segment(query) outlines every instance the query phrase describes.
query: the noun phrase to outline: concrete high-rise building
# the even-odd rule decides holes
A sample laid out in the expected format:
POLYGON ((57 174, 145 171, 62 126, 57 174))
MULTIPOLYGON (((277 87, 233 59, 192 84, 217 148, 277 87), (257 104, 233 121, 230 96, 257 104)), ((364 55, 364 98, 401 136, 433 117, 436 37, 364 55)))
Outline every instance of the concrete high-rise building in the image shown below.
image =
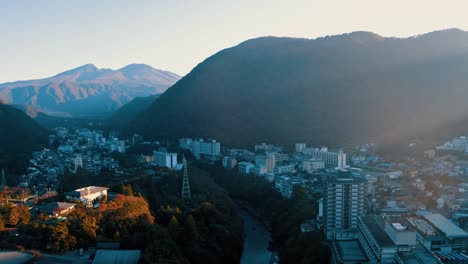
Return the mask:
POLYGON ((194 140, 192 146, 192 152, 197 159, 199 159, 203 156, 206 156, 210 158, 213 158, 220 155, 221 153, 221 147, 220 143, 215 140, 206 141, 200 140, 194 140))
POLYGON ((275 164, 276 162, 275 157, 275 153, 268 153, 265 155, 257 155, 255 159, 255 165, 258 167, 266 167, 267 173, 273 173, 275 170, 275 164))
POLYGON ((163 167, 173 168, 176 167, 177 163, 177 153, 170 153, 159 151, 154 151, 153 154, 153 165, 163 167))
POLYGON ((465 136, 459 136, 461 137, 453 138, 452 141, 452 150, 461 151, 465 151, 465 149, 468 144, 468 138, 465 136))
POLYGON ((311 158, 313 159, 305 160, 303 162, 303 170, 307 172, 307 173, 311 173, 318 170, 326 168, 325 167, 325 163, 323 160, 319 159, 311 158))
POLYGON ((324 161, 327 168, 342 169, 348 168, 346 158, 347 160, 346 154, 341 149, 337 152, 328 152, 328 148, 323 148, 320 150, 304 151, 305 154, 309 155, 313 158, 320 159, 324 161))
POLYGON ((365 211, 365 194, 367 183, 365 179, 356 177, 353 177, 350 171, 338 171, 335 175, 331 175, 328 181, 325 183, 323 197, 323 224, 326 237, 330 240, 351 239, 356 237, 357 231, 358 216, 364 215, 365 211))
POLYGON ((79 167, 83 168, 83 161, 82 157, 79 156, 75 158, 74 163, 74 165, 75 173, 79 167))
POLYGON ((302 153, 306 147, 306 144, 304 143, 296 143, 295 146, 295 152, 300 153, 302 153))
POLYGON ((193 149, 193 145, 194 141, 192 138, 182 138, 178 140, 179 142, 179 147, 183 149, 193 150, 191 149, 193 149))
POLYGON ((238 173, 241 174, 249 174, 251 171, 255 166, 255 165, 249 162, 239 162, 238 165, 238 173))
POLYGON ((274 146, 275 145, 270 144, 263 143, 259 144, 258 144, 254 146, 255 152, 262 152, 269 151, 273 150, 274 146))

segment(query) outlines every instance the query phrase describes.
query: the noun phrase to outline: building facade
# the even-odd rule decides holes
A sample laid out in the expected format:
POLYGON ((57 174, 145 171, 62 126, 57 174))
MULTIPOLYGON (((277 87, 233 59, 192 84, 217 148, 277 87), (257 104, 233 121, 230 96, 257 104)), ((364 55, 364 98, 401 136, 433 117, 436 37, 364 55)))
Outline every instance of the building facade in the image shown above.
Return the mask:
POLYGON ((353 177, 350 171, 338 171, 336 175, 331 175, 329 179, 324 186, 323 195, 323 221, 324 231, 327 238, 329 240, 351 239, 356 237, 357 229, 358 217, 365 214, 365 195, 367 183, 365 179, 358 177, 353 177))
POLYGON ((110 188, 94 186, 89 186, 87 187, 81 188, 71 192, 66 193, 66 199, 70 201, 80 201, 84 203, 89 207, 93 205, 91 204, 96 200, 102 198, 102 197, 107 195, 107 190, 110 188))
POLYGON ((153 154, 153 165, 156 166, 171 168, 175 168, 177 165, 177 153, 168 153, 160 151, 154 151, 153 154))
POLYGON ((255 165, 249 162, 239 162, 238 165, 238 173, 241 174, 249 174, 254 167, 255 169, 255 165))
POLYGON ((314 158, 312 159, 304 160, 302 166, 303 164, 303 170, 307 172, 308 173, 312 173, 315 171, 326 168, 325 167, 325 163, 323 160, 319 159, 314 159, 314 158))
POLYGON ((325 149, 303 152, 308 155, 309 155, 313 158, 320 159, 324 161, 326 168, 343 169, 348 168, 347 163, 347 156, 341 149, 337 152, 328 152, 328 149, 323 148, 325 149))

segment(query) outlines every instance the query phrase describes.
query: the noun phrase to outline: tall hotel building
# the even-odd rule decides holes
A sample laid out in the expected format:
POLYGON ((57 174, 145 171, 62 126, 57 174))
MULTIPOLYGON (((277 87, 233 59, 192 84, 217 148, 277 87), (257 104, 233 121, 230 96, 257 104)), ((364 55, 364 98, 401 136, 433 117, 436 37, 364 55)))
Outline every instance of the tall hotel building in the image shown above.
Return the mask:
POLYGON ((323 224, 325 234, 328 240, 343 240, 356 238, 357 232, 358 216, 361 216, 365 214, 365 192, 367 184, 366 180, 362 178, 352 176, 350 171, 339 171, 334 175, 330 176, 324 187, 323 202, 323 224))

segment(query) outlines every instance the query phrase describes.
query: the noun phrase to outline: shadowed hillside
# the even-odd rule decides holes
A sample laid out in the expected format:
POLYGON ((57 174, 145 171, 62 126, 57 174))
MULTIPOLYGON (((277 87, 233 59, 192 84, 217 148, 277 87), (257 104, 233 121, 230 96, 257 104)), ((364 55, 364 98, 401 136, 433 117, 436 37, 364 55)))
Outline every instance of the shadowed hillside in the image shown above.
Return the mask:
POLYGON ((198 65, 190 73, 169 89, 143 114, 128 129, 153 138, 174 138, 186 136, 214 137, 228 144, 247 145, 257 142, 269 142, 287 144, 299 141, 306 141, 310 143, 336 145, 367 142, 392 143, 438 127, 461 120, 468 116, 468 106, 465 102, 468 97, 468 33, 454 28, 405 39, 385 38, 369 32, 359 32, 310 40, 302 39, 266 37, 250 40, 219 52, 198 65))

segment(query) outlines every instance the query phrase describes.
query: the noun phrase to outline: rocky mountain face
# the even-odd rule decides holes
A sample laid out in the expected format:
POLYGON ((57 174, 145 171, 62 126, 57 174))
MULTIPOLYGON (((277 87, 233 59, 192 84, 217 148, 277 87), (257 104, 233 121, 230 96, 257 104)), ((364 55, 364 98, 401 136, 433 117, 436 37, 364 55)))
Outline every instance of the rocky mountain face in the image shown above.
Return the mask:
POLYGON ((26 109, 32 108, 36 111, 55 116, 79 117, 108 115, 112 112, 136 97, 142 97, 161 93, 180 79, 180 76, 170 72, 159 70, 143 64, 132 64, 117 70, 105 69, 99 69, 92 64, 88 64, 62 73, 55 76, 43 79, 0 84, 0 100, 8 104, 13 104, 26 109))

